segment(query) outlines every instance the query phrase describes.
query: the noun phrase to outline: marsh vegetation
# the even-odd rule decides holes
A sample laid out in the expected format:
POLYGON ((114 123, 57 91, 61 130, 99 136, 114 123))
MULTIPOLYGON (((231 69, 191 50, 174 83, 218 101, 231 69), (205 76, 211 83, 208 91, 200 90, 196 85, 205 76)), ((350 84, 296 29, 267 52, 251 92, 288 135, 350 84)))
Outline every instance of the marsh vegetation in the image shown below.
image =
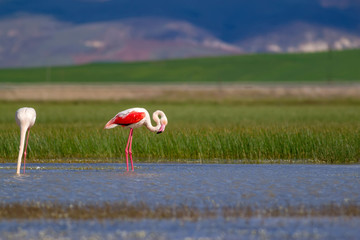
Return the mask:
POLYGON ((151 134, 144 129, 140 129, 134 133, 136 137, 133 146, 135 162, 204 162, 231 163, 241 161, 245 163, 279 162, 283 160, 294 163, 358 163, 360 158, 360 104, 352 101, 312 102, 289 101, 281 99, 269 102, 264 101, 242 102, 183 102, 151 103, 143 101, 131 102, 0 102, 0 108, 2 113, 0 117, 0 158, 2 162, 9 162, 16 158, 19 139, 19 130, 14 120, 14 113, 18 107, 26 105, 34 107, 38 113, 37 123, 31 131, 31 139, 29 147, 29 162, 45 162, 55 160, 70 162, 79 159, 83 161, 117 162, 122 161, 128 130, 122 129, 103 130, 105 123, 116 113, 127 108, 137 106, 145 107, 151 112, 161 108, 167 115, 170 122, 164 134, 158 135, 151 134))

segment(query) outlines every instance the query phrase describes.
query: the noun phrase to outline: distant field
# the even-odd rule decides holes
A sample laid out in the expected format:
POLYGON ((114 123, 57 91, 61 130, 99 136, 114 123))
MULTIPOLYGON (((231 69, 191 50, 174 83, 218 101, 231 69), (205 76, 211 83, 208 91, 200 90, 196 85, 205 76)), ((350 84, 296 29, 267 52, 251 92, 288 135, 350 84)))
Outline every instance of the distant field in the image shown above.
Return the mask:
POLYGON ((151 83, 155 82, 162 83, 191 83, 212 82, 216 83, 227 82, 269 82, 273 81, 284 82, 325 82, 334 81, 338 82, 347 81, 360 81, 360 50, 348 50, 346 51, 336 51, 306 54, 261 54, 206 58, 160 61, 128 63, 101 63, 78 66, 33 68, 23 69, 0 69, 0 83, 79 83, 83 82, 94 83, 119 83, 123 82, 132 83, 151 83))
POLYGON ((133 152, 135 162, 213 162, 226 163, 239 161, 257 163, 267 162, 320 163, 360 163, 360 104, 356 102, 288 102, 281 100, 272 102, 224 103, 204 102, 200 103, 186 102, 151 103, 143 101, 133 102, 38 102, 0 102, 0 162, 15 162, 18 155, 19 129, 14 120, 15 111, 22 106, 33 106, 37 111, 37 121, 31 132, 28 162, 47 162, 52 159, 56 162, 92 161, 93 159, 104 162, 124 162, 124 149, 129 131, 120 127, 103 131, 104 124, 118 112, 129 107, 142 106, 152 112, 158 109, 164 110, 169 120, 169 124, 163 134, 157 135, 144 128, 134 130, 133 152))
POLYGON ((287 102, 291 100, 296 102, 300 101, 305 102, 327 102, 331 101, 336 102, 342 101, 347 102, 351 101, 360 102, 360 82, 352 82, 354 83, 312 84, 283 84, 279 83, 275 84, 242 84, 238 83, 220 84, 130 84, 88 84, 82 83, 67 84, 63 83, 59 84, 6 84, 0 85, 0 101, 57 101, 61 102, 66 101, 137 101, 159 102, 160 103, 169 102, 187 102, 191 101, 196 102, 236 102, 240 103, 256 101, 270 102, 283 100, 287 102))

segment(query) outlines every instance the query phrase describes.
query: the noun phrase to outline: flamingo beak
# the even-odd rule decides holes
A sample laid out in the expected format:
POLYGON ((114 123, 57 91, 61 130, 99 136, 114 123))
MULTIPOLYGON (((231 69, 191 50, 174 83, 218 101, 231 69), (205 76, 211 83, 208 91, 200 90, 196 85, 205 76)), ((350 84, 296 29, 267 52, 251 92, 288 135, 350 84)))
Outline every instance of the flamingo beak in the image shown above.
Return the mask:
POLYGON ((112 119, 105 125, 104 129, 110 129, 115 127, 118 126, 118 125, 114 123, 114 118, 112 119))
POLYGON ((165 125, 163 124, 161 124, 160 128, 157 133, 158 134, 162 133, 165 129, 165 125))

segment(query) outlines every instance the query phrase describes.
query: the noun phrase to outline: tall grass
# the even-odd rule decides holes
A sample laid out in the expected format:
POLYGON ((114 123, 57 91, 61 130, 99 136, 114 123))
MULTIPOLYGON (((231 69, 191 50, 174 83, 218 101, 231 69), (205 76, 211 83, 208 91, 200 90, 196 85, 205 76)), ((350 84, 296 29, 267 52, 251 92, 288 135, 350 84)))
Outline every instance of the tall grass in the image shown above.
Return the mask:
POLYGON ((360 159, 360 104, 337 104, 286 104, 282 102, 267 104, 252 104, 226 103, 221 104, 199 103, 179 103, 153 104, 139 102, 135 105, 127 103, 68 103, 50 103, 38 102, 26 103, 2 102, 0 106, 0 158, 2 162, 13 162, 17 158, 19 139, 19 129, 14 120, 14 115, 17 108, 26 105, 35 107, 37 111, 37 122, 31 131, 29 147, 28 162, 53 160, 64 161, 96 159, 102 161, 124 161, 124 149, 129 131, 120 127, 109 130, 103 130, 104 124, 119 111, 134 106, 144 106, 151 112, 161 108, 167 115, 169 122, 165 132, 159 135, 150 132, 144 128, 134 130, 133 153, 135 162, 146 161, 158 161, 173 162, 177 161, 230 162, 241 160, 245 162, 275 162, 285 160, 298 163, 302 161, 332 163, 358 163, 360 159))

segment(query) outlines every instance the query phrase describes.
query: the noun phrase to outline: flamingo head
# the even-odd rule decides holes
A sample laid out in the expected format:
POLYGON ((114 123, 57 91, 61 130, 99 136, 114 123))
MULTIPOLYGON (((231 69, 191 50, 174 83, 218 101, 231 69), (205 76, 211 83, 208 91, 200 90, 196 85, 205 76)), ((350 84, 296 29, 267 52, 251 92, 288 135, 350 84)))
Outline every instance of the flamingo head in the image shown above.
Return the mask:
POLYGON ((159 130, 158 129, 157 134, 159 134, 163 132, 164 132, 165 128, 167 124, 167 119, 168 118, 165 117, 161 118, 160 122, 161 124, 159 130))

